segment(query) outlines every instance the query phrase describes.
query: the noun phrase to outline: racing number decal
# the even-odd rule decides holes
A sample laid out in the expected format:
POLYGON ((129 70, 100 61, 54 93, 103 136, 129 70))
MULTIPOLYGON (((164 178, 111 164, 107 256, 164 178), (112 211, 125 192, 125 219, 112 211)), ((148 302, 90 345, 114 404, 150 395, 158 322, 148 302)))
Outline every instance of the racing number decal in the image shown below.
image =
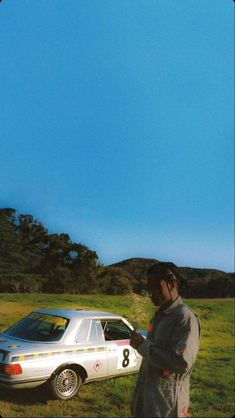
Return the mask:
POLYGON ((127 348, 123 350, 123 358, 124 356, 122 363, 123 368, 127 367, 128 366, 130 361, 129 358, 130 353, 129 348, 128 350, 127 348))
POLYGON ((124 372, 127 368, 131 370, 131 369, 135 370, 138 360, 138 356, 135 350, 129 345, 129 341, 124 340, 126 341, 117 341, 116 347, 116 356, 118 357, 117 362, 117 369, 124 372))

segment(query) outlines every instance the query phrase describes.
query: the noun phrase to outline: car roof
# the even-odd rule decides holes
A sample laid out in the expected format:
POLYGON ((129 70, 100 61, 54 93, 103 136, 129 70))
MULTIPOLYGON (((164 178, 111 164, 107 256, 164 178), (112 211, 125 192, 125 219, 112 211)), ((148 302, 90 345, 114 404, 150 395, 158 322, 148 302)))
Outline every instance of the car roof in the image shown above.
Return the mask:
POLYGON ((106 318, 117 318, 117 319, 121 318, 121 315, 119 315, 112 313, 100 311, 93 310, 73 309, 39 309, 41 310, 36 310, 33 312, 38 312, 57 316, 61 316, 70 319, 76 318, 74 319, 91 318, 89 317, 96 318, 101 318, 99 317, 106 318))

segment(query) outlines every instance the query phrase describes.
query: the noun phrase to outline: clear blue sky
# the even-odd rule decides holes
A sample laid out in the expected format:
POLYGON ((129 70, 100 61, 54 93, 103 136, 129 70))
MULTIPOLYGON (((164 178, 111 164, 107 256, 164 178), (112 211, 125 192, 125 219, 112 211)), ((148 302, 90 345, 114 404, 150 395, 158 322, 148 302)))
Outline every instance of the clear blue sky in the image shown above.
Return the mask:
POLYGON ((132 257, 150 257, 172 261, 181 266, 217 268, 227 271, 234 270, 234 238, 233 231, 234 207, 233 192, 234 180, 233 85, 233 56, 234 2, 227 0, 135 0, 3 0, 0 4, 0 98, 1 102, 0 123, 0 207, 15 207, 21 213, 30 213, 44 224, 50 232, 64 232, 69 234, 72 240, 83 243, 97 252, 102 263, 108 264, 132 257))

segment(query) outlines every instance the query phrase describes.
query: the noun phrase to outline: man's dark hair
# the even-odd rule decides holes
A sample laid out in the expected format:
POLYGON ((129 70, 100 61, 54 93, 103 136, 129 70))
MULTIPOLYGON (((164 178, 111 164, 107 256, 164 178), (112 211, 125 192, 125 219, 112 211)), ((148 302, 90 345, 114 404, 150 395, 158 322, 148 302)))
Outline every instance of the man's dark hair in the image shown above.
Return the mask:
POLYGON ((147 274, 148 278, 151 274, 151 281, 154 280, 159 281, 157 280, 163 279, 167 281, 167 283, 171 283, 174 281, 178 282, 177 283, 178 291, 180 288, 183 281, 184 283, 184 279, 181 274, 179 269, 174 263, 170 262, 158 262, 149 267, 147 271, 147 274))

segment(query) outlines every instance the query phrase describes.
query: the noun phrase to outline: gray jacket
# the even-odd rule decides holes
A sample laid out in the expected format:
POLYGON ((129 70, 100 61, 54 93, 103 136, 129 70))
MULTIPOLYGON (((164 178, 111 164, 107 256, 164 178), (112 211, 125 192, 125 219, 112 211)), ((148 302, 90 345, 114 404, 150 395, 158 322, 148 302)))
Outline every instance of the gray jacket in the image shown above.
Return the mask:
POLYGON ((142 363, 137 382, 134 394, 132 406, 132 412, 135 417, 157 417, 162 418, 179 417, 181 418, 186 417, 189 404, 189 381, 196 358, 199 346, 200 326, 197 318, 190 308, 184 305, 180 296, 174 302, 167 306, 158 308, 159 309, 150 322, 147 338, 138 348, 138 351, 143 357, 142 363))

